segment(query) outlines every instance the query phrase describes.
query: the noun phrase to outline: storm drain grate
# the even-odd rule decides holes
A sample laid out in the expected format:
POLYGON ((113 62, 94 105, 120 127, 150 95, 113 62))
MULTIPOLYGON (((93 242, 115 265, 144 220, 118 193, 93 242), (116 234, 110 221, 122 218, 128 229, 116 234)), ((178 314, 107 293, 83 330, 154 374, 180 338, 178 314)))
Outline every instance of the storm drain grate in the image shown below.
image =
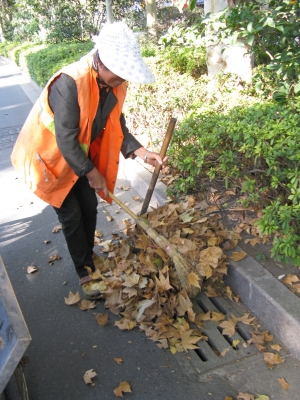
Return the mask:
MULTIPOLYGON (((218 326, 222 321, 218 322, 210 321, 203 321, 203 328, 198 328, 203 335, 207 336, 208 340, 202 340, 198 342, 199 349, 193 351, 189 351, 188 358, 193 365, 200 374, 233 362, 239 361, 259 353, 255 346, 247 344, 247 341, 252 337, 250 332, 253 331, 253 328, 239 322, 236 328, 236 333, 231 337, 222 334, 222 328, 218 326), (239 341, 237 345, 233 348, 233 341, 239 341)), ((242 317, 247 310, 242 306, 232 302, 222 297, 208 298, 205 293, 202 293, 193 300, 193 308, 196 313, 203 313, 212 312, 223 313, 226 317, 226 319, 231 318, 231 313, 237 317, 242 317)))

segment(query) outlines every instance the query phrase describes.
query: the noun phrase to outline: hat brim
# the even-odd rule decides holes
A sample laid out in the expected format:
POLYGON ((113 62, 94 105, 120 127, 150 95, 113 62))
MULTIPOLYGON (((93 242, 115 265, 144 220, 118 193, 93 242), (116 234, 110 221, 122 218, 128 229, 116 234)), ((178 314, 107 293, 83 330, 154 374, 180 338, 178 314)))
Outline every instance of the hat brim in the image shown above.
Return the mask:
POLYGON ((155 78, 149 68, 141 57, 136 58, 132 59, 130 57, 126 58, 120 56, 113 59, 111 56, 106 56, 99 51, 99 55, 101 60, 106 67, 115 74, 125 80, 131 82, 141 84, 149 84, 154 82, 155 78))

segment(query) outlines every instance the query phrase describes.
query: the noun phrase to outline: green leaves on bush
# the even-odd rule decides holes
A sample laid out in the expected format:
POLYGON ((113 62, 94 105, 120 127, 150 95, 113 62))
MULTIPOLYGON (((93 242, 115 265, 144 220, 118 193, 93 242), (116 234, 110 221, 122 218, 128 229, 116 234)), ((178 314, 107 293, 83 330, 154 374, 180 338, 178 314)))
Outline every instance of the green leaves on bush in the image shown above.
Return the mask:
POLYGON ((58 45, 51 45, 35 53, 28 54, 26 58, 29 72, 33 80, 39 85, 43 87, 52 75, 64 66, 76 61, 88 53, 94 47, 94 43, 87 41, 88 42, 66 43, 58 45))

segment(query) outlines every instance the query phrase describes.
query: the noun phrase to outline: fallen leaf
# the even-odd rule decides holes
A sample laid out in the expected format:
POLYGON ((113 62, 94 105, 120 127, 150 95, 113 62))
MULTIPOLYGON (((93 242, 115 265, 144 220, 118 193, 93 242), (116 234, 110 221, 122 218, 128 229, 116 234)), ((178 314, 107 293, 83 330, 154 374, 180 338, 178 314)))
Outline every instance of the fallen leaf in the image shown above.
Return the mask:
POLYGON ((228 320, 223 322, 218 325, 222 328, 223 328, 222 333, 222 335, 227 335, 230 337, 234 335, 235 333, 236 322, 232 319, 230 319, 228 320))
POLYGON ((254 400, 270 400, 269 396, 261 394, 258 394, 258 397, 254 400))
POLYGON ((212 313, 211 321, 213 321, 217 322, 225 319, 225 315, 221 313, 213 312, 212 313))
POLYGON ((235 349, 240 342, 240 340, 236 339, 238 340, 233 340, 232 345, 233 349, 234 347, 235 349))
POLYGON ((43 243, 48 244, 52 242, 49 240, 44 240, 43 243))
POLYGON ((108 215, 107 214, 106 218, 108 222, 112 222, 113 220, 112 216, 108 215))
POLYGON ((226 400, 234 400, 232 397, 228 396, 227 396, 223 399, 226 400))
POLYGON ((93 302, 85 299, 82 299, 80 303, 79 302, 78 307, 82 310, 87 310, 91 309, 96 308, 97 305, 96 304, 93 300, 93 302))
POLYGON ((251 324, 255 319, 255 317, 248 317, 250 316, 249 312, 248 314, 244 314, 241 318, 238 318, 238 322, 239 321, 245 324, 250 325, 251 325, 251 324))
POLYGON ((232 254, 230 258, 232 259, 230 260, 237 261, 241 260, 247 256, 247 253, 243 252, 245 251, 241 251, 239 252, 232 252, 232 254))
POLYGON ((191 330, 189 330, 185 332, 180 332, 181 342, 181 344, 182 346, 187 353, 188 349, 198 349, 199 347, 195 345, 200 339, 201 341, 201 337, 197 336, 192 336, 193 331, 191 330))
POLYGON ((284 378, 278 378, 278 380, 280 384, 284 390, 288 390, 290 386, 285 380, 284 378))
POLYGON ((130 385, 125 381, 124 381, 120 383, 118 387, 114 389, 114 394, 118 397, 123 397, 123 391, 124 393, 128 392, 132 392, 130 385))
POLYGON ((62 231, 62 225, 56 225, 52 230, 53 233, 56 233, 60 231, 61 229, 62 231))
POLYGON ((108 314, 94 313, 95 318, 97 322, 100 326, 106 326, 109 320, 108 314))
POLYGON ((268 368, 273 369, 276 364, 280 364, 284 363, 284 359, 283 359, 276 353, 269 352, 265 352, 264 355, 264 360, 266 363, 268 367, 268 368))
POLYGON ((296 282, 299 282, 299 277, 298 279, 297 275, 288 274, 286 278, 284 280, 285 283, 291 285, 296 282))
POLYGON ((38 271, 36 267, 34 266, 28 266, 27 269, 27 273, 30 274, 38 271))
POLYGON ((254 400, 254 395, 247 393, 239 392, 238 396, 235 398, 238 400, 254 400))
POLYGON ((48 261, 48 263, 53 264, 54 262, 55 261, 61 259, 62 257, 58 255, 51 255, 48 261))
POLYGON ((200 278, 195 272, 192 272, 188 274, 188 283, 193 286, 200 288, 199 282, 200 278))
POLYGON ((95 384, 91 379, 95 377, 96 375, 97 377, 97 373, 92 369, 91 369, 87 371, 86 371, 83 377, 84 381, 86 384, 90 384, 91 386, 95 386, 95 384))
POLYGON ((280 351, 282 348, 283 347, 277 344, 273 344, 269 346, 271 347, 270 348, 275 351, 280 352, 280 351))
POLYGON ((229 350, 229 348, 225 348, 220 354, 221 357, 224 357, 225 355, 229 350))
POLYGON ((121 364, 123 361, 123 359, 121 358, 114 358, 114 360, 117 364, 121 364))
POLYGON ((64 298, 65 300, 65 304, 70 305, 71 305, 75 304, 79 302, 81 298, 79 293, 78 291, 75 295, 71 290, 69 293, 69 296, 64 298))
POLYGON ((122 330, 129 330, 133 329, 136 325, 136 322, 128 319, 129 318, 122 318, 121 320, 117 321, 115 321, 114 325, 118 327, 122 330))
POLYGON ((95 230, 95 234, 94 232, 95 237, 99 238, 103 237, 103 234, 97 230, 95 230))
POLYGON ((137 196, 134 196, 132 197, 134 201, 141 202, 141 198, 137 196))

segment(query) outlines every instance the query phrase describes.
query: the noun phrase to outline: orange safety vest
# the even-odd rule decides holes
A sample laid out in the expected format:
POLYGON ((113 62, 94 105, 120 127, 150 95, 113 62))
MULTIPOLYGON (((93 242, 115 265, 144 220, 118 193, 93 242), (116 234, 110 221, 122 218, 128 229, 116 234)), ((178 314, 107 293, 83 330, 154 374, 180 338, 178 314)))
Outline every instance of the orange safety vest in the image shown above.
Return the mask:
MULTIPOLYGON (((18 137, 11 156, 12 164, 20 174, 33 192, 43 200, 52 205, 59 208, 75 183, 78 177, 64 159, 56 143, 54 116, 49 106, 48 95, 51 84, 64 72, 75 80, 77 86, 80 115, 78 140, 82 149, 86 155, 90 152, 91 158, 95 166, 104 177, 109 191, 113 192, 117 176, 120 150, 124 137, 120 122, 120 117, 126 94, 126 81, 112 90, 119 101, 108 116, 105 131, 101 138, 97 137, 91 144, 91 132, 99 101, 99 88, 96 80, 97 74, 92 67, 92 57, 85 57, 79 61, 63 68, 50 79, 31 111, 18 137)), ((111 204, 111 198, 104 199, 111 204)))

